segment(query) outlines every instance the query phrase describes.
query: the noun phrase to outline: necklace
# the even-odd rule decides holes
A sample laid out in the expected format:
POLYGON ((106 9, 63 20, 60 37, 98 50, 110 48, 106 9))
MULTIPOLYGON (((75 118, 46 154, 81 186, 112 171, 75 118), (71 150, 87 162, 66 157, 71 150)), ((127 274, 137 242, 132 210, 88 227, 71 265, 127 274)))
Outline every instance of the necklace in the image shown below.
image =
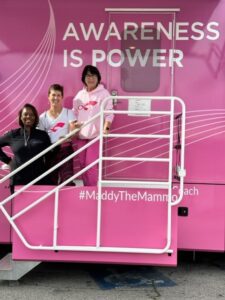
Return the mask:
POLYGON ((27 147, 29 138, 30 138, 30 137, 29 133, 27 137, 26 135, 25 128, 23 132, 24 134, 24 143, 25 147, 27 147))

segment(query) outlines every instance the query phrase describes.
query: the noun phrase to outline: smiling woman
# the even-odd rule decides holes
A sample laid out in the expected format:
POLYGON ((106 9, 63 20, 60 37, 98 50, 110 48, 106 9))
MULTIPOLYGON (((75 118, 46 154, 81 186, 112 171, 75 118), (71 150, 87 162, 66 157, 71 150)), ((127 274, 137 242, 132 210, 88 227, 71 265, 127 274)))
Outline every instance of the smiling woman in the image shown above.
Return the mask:
MULTIPOLYGON (((59 84, 52 84, 49 88, 48 94, 48 98, 50 106, 48 110, 43 112, 40 116, 39 128, 46 131, 50 137, 52 144, 63 138, 71 131, 80 125, 76 121, 76 117, 71 109, 66 109, 63 105, 64 88, 59 84)), ((51 154, 51 159, 48 163, 49 168, 54 166, 69 156, 73 151, 72 141, 67 139, 62 144, 57 146, 51 154)), ((73 173, 73 161, 74 160, 70 159, 54 171, 50 174, 52 184, 56 185, 61 183, 67 180, 72 177, 73 173)), ((66 185, 74 185, 74 182, 70 182, 66 185)))
MULTIPOLYGON (((101 75, 98 69, 94 66, 90 65, 86 65, 82 73, 81 79, 84 85, 84 88, 78 92, 73 101, 73 108, 77 119, 79 123, 83 123, 89 120, 94 116, 99 113, 101 104, 105 98, 110 95, 108 91, 104 87, 101 83, 101 75)), ((78 148, 82 147, 95 138, 99 135, 101 130, 103 131, 103 134, 108 134, 114 117, 112 113, 108 113, 110 114, 105 114, 103 128, 101 128, 100 119, 93 121, 85 127, 80 129, 77 142, 78 148)), ((99 146, 98 141, 78 155, 81 169, 84 168, 99 158, 99 146)), ((96 164, 94 166, 83 174, 83 181, 85 186, 96 186, 98 178, 98 168, 96 164)), ((105 110, 112 110, 113 108, 112 100, 110 98, 105 105, 105 110)))
MULTIPOLYGON (((42 151, 47 148, 51 143, 48 134, 42 130, 36 129, 36 127, 39 121, 38 114, 36 108, 30 104, 25 104, 18 114, 20 128, 14 129, 8 132, 4 135, 0 137, 0 160, 5 163, 9 165, 11 170, 14 170, 19 167, 42 151), (9 146, 13 154, 13 157, 8 156, 2 149, 4 146, 9 146)), ((45 162, 45 158, 41 157, 23 169, 12 177, 10 184, 11 192, 14 192, 14 185, 23 185, 28 183, 33 180, 40 175, 46 170, 45 162)), ((42 179, 44 180, 38 181, 38 184, 48 184, 47 179, 42 179)))

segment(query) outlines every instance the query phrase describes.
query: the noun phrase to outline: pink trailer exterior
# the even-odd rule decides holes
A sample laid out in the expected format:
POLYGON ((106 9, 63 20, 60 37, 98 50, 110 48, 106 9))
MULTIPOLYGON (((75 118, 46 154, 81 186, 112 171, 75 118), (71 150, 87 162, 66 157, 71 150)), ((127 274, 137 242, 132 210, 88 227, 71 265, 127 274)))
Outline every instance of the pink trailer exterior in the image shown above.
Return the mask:
MULTIPOLYGON (((145 197, 141 200, 134 200, 134 195, 138 195, 138 189, 122 189, 105 189, 103 193, 101 234, 101 247, 108 247, 156 248, 164 248, 166 243, 167 219, 167 202, 154 202, 150 201, 145 197), (109 196, 114 195, 114 199, 109 196)), ((59 207, 58 230, 57 241, 59 246, 71 245, 94 247, 96 243, 97 189, 93 187, 88 187, 72 188, 68 187, 61 190, 59 194, 59 207)), ((122 253, 83 251, 48 251, 38 250, 36 251, 28 249, 23 245, 15 233, 13 237, 13 258, 25 260, 98 262, 141 264, 168 265, 176 265, 177 233, 177 216, 176 209, 173 210, 172 249, 174 249, 174 255, 168 256, 167 253, 159 255, 152 254, 122 253)), ((16 225, 22 230, 27 241, 33 246, 51 246, 53 242, 54 204, 54 196, 49 198, 17 219, 16 225), (42 221, 40 225, 40 213, 42 221)), ((41 192, 39 188, 32 188, 32 192, 27 191, 14 201, 14 214, 20 211, 29 204, 33 203, 37 199, 37 194, 43 194, 45 190, 49 190, 53 187, 45 187, 41 192)), ((143 190, 143 195, 147 191, 143 190)))
MULTIPOLYGON (((102 75, 102 81, 112 95, 127 96, 127 101, 116 100, 114 110, 133 109, 146 110, 146 115, 116 115, 111 133, 168 134, 170 121, 164 116, 155 117, 148 111, 168 109, 167 104, 132 100, 131 96, 143 97, 174 96, 182 98, 186 106, 185 163, 186 172, 183 201, 178 205, 171 208, 172 223, 171 242, 172 254, 121 253, 86 251, 29 250, 14 231, 11 238, 9 221, 0 213, 0 243, 13 243, 13 258, 19 260, 37 260, 128 263, 162 265, 176 265, 176 250, 225 251, 225 161, 224 157, 225 141, 225 55, 225 1, 163 0, 141 0, 137 2, 117 1, 80 1, 43 0, 38 2, 33 0, 9 1, 0 2, 0 135, 17 126, 17 114, 21 106, 28 102, 34 104, 40 113, 48 108, 47 90, 52 83, 61 83, 65 89, 64 105, 71 109, 73 96, 82 88, 81 73, 86 64, 97 65, 102 75)), ((164 192, 154 189, 139 189, 135 186, 130 188, 110 188, 102 189, 107 201, 102 201, 101 228, 101 247, 164 248, 167 240, 168 202, 153 199, 156 194, 163 198, 164 192)), ((96 241, 96 187, 63 188, 59 193, 59 213, 57 242, 61 245, 94 246, 96 241), (81 199, 82 192, 86 197, 81 199)), ((49 246, 53 241, 53 195, 15 221, 30 244, 37 246, 49 246)), ((165 180, 169 168, 162 163, 140 162, 131 163, 125 160, 114 162, 107 161, 103 167, 103 176, 108 180, 165 180)), ((107 138, 103 146, 108 156, 167 158, 169 144, 159 140, 116 138, 107 138)), ((13 200, 13 215, 53 187, 32 187, 13 200)), ((180 131, 179 118, 180 108, 175 106, 173 163, 174 171, 179 164, 179 147, 180 131)), ((0 185, 0 200, 5 199, 9 193, 5 182, 0 185)), ((178 180, 173 177, 173 192, 175 199, 179 188, 178 180)), ((11 201, 7 206, 7 210, 11 215, 11 201)), ((79 169, 75 160, 75 172, 79 169)), ((5 173, 2 169, 1 178, 5 173)))

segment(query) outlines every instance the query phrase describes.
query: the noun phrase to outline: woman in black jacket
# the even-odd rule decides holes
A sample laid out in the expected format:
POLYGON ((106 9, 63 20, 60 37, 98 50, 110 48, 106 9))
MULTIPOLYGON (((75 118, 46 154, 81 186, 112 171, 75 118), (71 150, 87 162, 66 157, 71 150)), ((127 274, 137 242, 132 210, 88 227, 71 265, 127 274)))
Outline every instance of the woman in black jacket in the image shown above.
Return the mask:
MULTIPOLYGON (((8 132, 4 135, 0 137, 0 160, 5 163, 8 164, 11 170, 14 170, 32 158, 45 149, 50 146, 51 143, 48 134, 44 131, 36 129, 39 119, 38 114, 36 109, 33 105, 29 104, 25 104, 19 112, 19 122, 20 128, 14 129, 8 132), (9 156, 1 149, 6 146, 9 146, 13 154, 13 158, 9 156)), ((11 192, 14 192, 14 185, 24 185, 28 183, 46 171, 45 162, 45 157, 43 156, 38 159, 14 175, 10 180, 10 184, 11 192)), ((37 182, 36 184, 48 184, 47 180, 45 178, 37 182)))

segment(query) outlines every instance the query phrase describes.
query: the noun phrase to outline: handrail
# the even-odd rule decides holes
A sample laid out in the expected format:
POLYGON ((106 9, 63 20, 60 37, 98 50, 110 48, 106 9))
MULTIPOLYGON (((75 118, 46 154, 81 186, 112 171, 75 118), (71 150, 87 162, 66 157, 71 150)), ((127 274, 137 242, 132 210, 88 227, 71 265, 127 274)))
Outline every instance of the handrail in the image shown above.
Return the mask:
MULTIPOLYGON (((0 203, 0 204, 4 205, 16 196, 23 192, 24 191, 32 185, 47 175, 72 158, 94 143, 99 140, 99 137, 96 137, 96 138, 87 143, 86 145, 76 151, 60 162, 42 174, 33 180, 29 183, 25 185, 20 189, 11 195, 1 202, 0 203)), ((72 181, 74 176, 65 181, 61 184, 57 186, 57 188, 55 188, 51 191, 56 191, 56 190, 58 187, 62 187, 71 181, 72 181)), ((75 178, 81 175, 80 173, 79 175, 75 177, 75 178)))
MULTIPOLYGON (((171 207, 179 202, 183 195, 181 193, 178 200, 172 202, 172 193, 171 184, 172 180, 171 176, 171 172, 169 172, 169 181, 166 182, 168 191, 168 211, 167 234, 166 247, 158 249, 113 247, 102 247, 100 242, 101 240, 100 230, 101 226, 101 217, 102 185, 104 182, 102 179, 102 161, 111 159, 110 157, 103 157, 103 137, 107 136, 111 138, 112 134, 105 135, 101 129, 99 136, 89 142, 84 146, 73 153, 53 167, 29 183, 1 202, 0 203, 0 208, 26 247, 30 249, 41 250, 57 250, 92 251, 138 253, 150 253, 159 254, 173 252, 170 248, 171 242, 171 207), (97 212, 97 223, 96 246, 67 246, 57 245, 58 204, 59 190, 72 180, 78 177, 98 163, 99 163, 98 205, 97 212), (55 187, 29 205, 18 212, 11 218, 3 206, 3 205, 51 172, 87 148, 99 140, 100 147, 100 154, 99 158, 71 177, 59 185, 55 187), (53 237, 53 246, 38 246, 30 245, 26 240, 17 226, 14 221, 19 217, 43 201, 48 197, 55 193, 55 203, 53 237)), ((32 162, 66 140, 88 124, 94 120, 100 117, 100 123, 103 127, 103 119, 105 113, 118 113, 114 110, 104 110, 104 104, 111 98, 116 98, 111 96, 104 99, 101 105, 101 111, 84 124, 78 129, 76 129, 68 134, 61 140, 52 145, 24 164, 22 168, 14 170, 18 172, 32 162)), ((139 161, 143 160, 150 161, 163 161, 171 164, 171 153, 173 149, 171 145, 173 141, 171 131, 173 128, 173 116, 174 112, 173 103, 175 99, 180 102, 184 109, 184 116, 185 114, 185 107, 182 100, 176 97, 139 97, 115 96, 119 99, 128 99, 132 98, 168 100, 172 101, 171 102, 172 111, 163 113, 170 116, 170 135, 166 137, 170 137, 170 159, 144 158, 134 158, 134 161, 139 161)), ((184 149, 181 149, 181 174, 180 186, 183 186, 184 168, 184 149)), ((184 141, 185 117, 182 120, 182 145, 184 145, 184 141)), ((11 172, 5 180, 0 180, 0 183, 13 176, 16 172, 11 172)), ((113 160, 123 159, 122 157, 113 158, 112 159, 113 160)), ((123 160, 132 161, 132 158, 125 158, 123 160)), ((163 135, 159 135, 158 138, 163 138, 163 135)), ((182 193, 183 187, 178 190, 182 193)), ((126 134, 121 134, 118 136, 126 136, 126 134)), ((147 137, 144 135, 139 135, 139 137, 147 137)), ((156 137, 155 135, 151 135, 151 138, 156 137)), ((127 110, 126 114, 130 112, 127 110)))
MULTIPOLYGON (((171 243, 172 212, 171 211, 172 206, 178 204, 181 200, 183 196, 183 188, 184 182, 183 177, 185 176, 185 172, 180 173, 181 176, 179 193, 180 193, 178 200, 172 203, 172 168, 173 146, 173 139, 174 117, 174 101, 176 100, 181 103, 183 113, 185 116, 185 107, 183 102, 180 98, 176 97, 171 97, 140 97, 143 99, 147 99, 170 100, 170 111, 164 111, 160 113, 159 111, 151 111, 151 114, 162 114, 170 116, 170 134, 166 136, 164 135, 150 135, 151 138, 155 136, 155 137, 162 138, 169 137, 169 158, 168 183, 168 193, 167 230, 167 240, 165 248, 161 249, 161 253, 165 253, 169 250, 171 243)), ((98 211, 97 234, 97 246, 100 246, 100 238, 101 210, 101 203, 102 185, 104 182, 102 179, 102 172, 100 167, 99 170, 99 177, 98 194, 101 196, 98 200, 98 211)), ((103 139, 106 135, 104 135, 100 130, 100 161, 99 165, 101 166, 104 159, 102 151, 103 139)), ((103 124, 103 117, 104 113, 108 113, 111 111, 104 110, 104 106, 106 102, 110 97, 108 97, 103 100, 101 107, 101 124, 103 124)), ((184 147, 181 147, 181 170, 184 171, 184 147)), ((135 137, 131 134, 109 134, 108 137, 117 137, 121 136, 130 137, 135 137)), ((114 98, 119 99, 136 99, 139 97, 131 96, 130 97, 124 96, 114 96, 114 98)), ((183 131, 182 134, 182 138, 181 142, 182 146, 184 146, 185 136, 183 131)), ((185 131, 185 117, 182 120, 182 130, 185 131)), ((135 111, 135 114, 140 115, 147 112, 145 111, 135 111)), ((120 114, 126 114, 131 112, 119 111, 114 112, 120 114)), ((138 134, 139 137, 147 137, 146 135, 142 135, 138 134)), ((123 181, 117 181, 118 183, 123 181)))
MULTIPOLYGON (((116 113, 119 114, 125 114, 129 113, 130 114, 134 114, 134 113, 138 115, 139 114, 141 115, 146 114, 146 111, 128 111, 130 112, 123 110, 117 110, 116 113)), ((169 115, 172 114, 168 111, 151 111, 151 114, 154 115, 169 115)), ((112 111, 105 110, 104 113, 111 113, 112 111)), ((120 99, 125 99, 123 98, 119 98, 119 96, 117 97, 113 96, 113 99, 117 98, 120 99)), ((146 99, 150 99, 150 97, 149 97, 146 99)), ((143 97, 140 98, 142 99, 145 97, 141 98, 143 97)), ((128 98, 127 96, 126 99, 128 98)), ((137 98, 136 96, 135 99, 137 98)))
POLYGON ((154 158, 138 157, 118 157, 118 156, 116 157, 112 156, 114 157, 102 157, 102 160, 113 161, 140 161, 157 162, 168 162, 168 158, 154 158))
MULTIPOLYGON (((63 187, 72 180, 78 177, 84 173, 95 165, 99 162, 99 159, 96 160, 83 169, 75 174, 70 178, 65 181, 51 190, 34 202, 22 210, 12 217, 13 220, 17 218, 23 214, 31 208, 35 207, 36 205, 40 203, 44 200, 49 196, 53 194, 63 187)), ((1 202, 0 204, 1 206, 1 202)))
POLYGON ((184 154, 185 136, 185 122, 186 108, 183 101, 179 98, 176 98, 180 100, 181 101, 179 101, 182 107, 183 115, 182 114, 181 132, 181 145, 183 145, 184 146, 180 148, 181 153, 180 164, 181 162, 180 169, 180 185, 182 188, 183 189, 179 189, 179 196, 177 200, 172 202, 172 204, 170 205, 174 206, 180 203, 183 197, 184 193, 184 188, 183 190, 184 182, 184 178, 186 175, 186 171, 184 165, 184 159, 185 155, 184 154))
POLYGON ((126 138, 161 138, 168 139, 169 137, 169 135, 165 135, 153 134, 113 134, 109 133, 110 134, 103 134, 103 137, 121 137, 121 136, 122 135, 122 137, 126 138))
MULTIPOLYGON (((173 101, 175 100, 179 102, 181 106, 183 114, 182 114, 181 135, 182 133, 181 140, 181 145, 183 145, 183 147, 181 147, 181 157, 180 162, 181 160, 179 179, 180 177, 180 182, 179 196, 177 200, 171 202, 171 205, 174 206, 180 203, 183 197, 184 193, 184 177, 186 176, 186 172, 184 166, 184 160, 185 154, 184 156, 185 134, 185 122, 186 108, 184 103, 182 99, 178 97, 174 96, 140 96, 142 97, 134 96, 108 96, 103 100, 102 104, 102 108, 103 108, 106 102, 111 98, 115 99, 137 99, 139 98, 148 100, 150 99, 162 101, 173 101)), ((169 115, 172 117, 171 111, 158 111, 152 111, 151 109, 151 115, 156 114, 156 115, 160 114, 169 115)), ((127 111, 122 111, 118 110, 116 111, 112 111, 104 110, 104 113, 111 113, 122 114, 126 114, 129 112, 127 111)), ((119 134, 112 134, 106 135, 102 134, 103 137, 109 136, 110 137, 118 137, 121 135, 119 134)), ((146 111, 134 111, 135 114, 140 114, 146 113, 146 111)), ((167 137, 166 135, 155 135, 154 134, 155 138, 167 137)), ((133 134, 128 134, 124 136, 127 137, 134 137, 133 134)), ((151 136, 148 137, 153 137, 153 135, 151 136)))
POLYGON ((61 144, 69 138, 73 136, 77 133, 79 132, 79 130, 83 128, 90 123, 96 119, 100 116, 100 112, 93 117, 91 118, 86 122, 84 123, 83 124, 80 128, 76 129, 75 129, 69 133, 63 138, 59 140, 41 152, 25 163, 8 174, 2 179, 0 180, 0 184, 10 178, 24 168, 41 157, 48 152, 53 149, 57 146, 61 144))

